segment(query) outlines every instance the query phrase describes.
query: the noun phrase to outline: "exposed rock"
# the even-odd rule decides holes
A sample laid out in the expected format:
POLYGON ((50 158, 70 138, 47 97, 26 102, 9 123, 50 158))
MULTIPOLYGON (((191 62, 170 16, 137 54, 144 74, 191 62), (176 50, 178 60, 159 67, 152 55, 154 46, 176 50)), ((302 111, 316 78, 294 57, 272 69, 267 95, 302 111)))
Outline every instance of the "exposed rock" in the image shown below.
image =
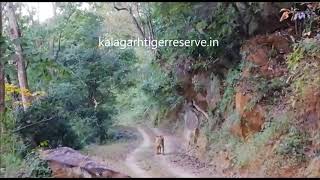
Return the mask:
POLYGON ((220 82, 217 76, 216 76, 212 74, 211 75, 207 73, 198 73, 193 76, 192 79, 193 86, 193 90, 195 93, 194 101, 202 110, 207 111, 214 109, 216 106, 221 97, 220 92, 220 82))
POLYGON ((174 65, 173 66, 173 72, 175 73, 175 77, 177 78, 179 82, 184 83, 192 82, 190 80, 191 77, 192 67, 194 59, 185 57, 180 57, 178 58, 177 58, 174 65))
POLYGON ((211 81, 208 83, 207 90, 207 94, 206 99, 208 106, 209 109, 214 109, 217 105, 217 104, 221 97, 220 92, 220 81, 217 76, 213 76, 211 81))
POLYGON ((185 114, 185 125, 189 130, 193 130, 197 128, 199 125, 199 120, 196 114, 190 109, 188 109, 185 114))
POLYGON ((236 104, 236 110, 239 114, 241 119, 240 122, 236 122, 232 125, 230 129, 233 134, 241 137, 245 137, 251 132, 256 132, 260 131, 264 122, 265 118, 265 113, 263 107, 258 104, 253 107, 252 110, 246 110, 246 108, 251 98, 249 95, 241 93, 242 92, 238 92, 237 91, 235 100, 236 104))
POLYGON ((241 123, 242 122, 234 122, 230 127, 230 132, 234 135, 238 137, 244 137, 244 128, 241 123))
POLYGON ((310 87, 306 89, 306 92, 304 96, 298 104, 298 110, 300 113, 299 118, 301 122, 301 126, 306 130, 311 131, 317 131, 320 127, 320 120, 319 122, 320 116, 320 90, 316 87, 310 87))
MULTIPOLYGON (((247 57, 247 60, 257 65, 262 67, 263 66, 267 65, 269 57, 268 59, 268 55, 269 49, 268 47, 262 47, 260 48, 254 50, 256 51, 252 51, 247 57)), ((257 46, 253 47, 256 48, 257 48, 257 46)))
POLYGON ((260 131, 263 123, 264 123, 265 115, 264 109, 258 104, 259 105, 256 105, 254 109, 250 111, 244 112, 243 116, 246 122, 247 127, 251 130, 255 132, 256 132, 260 131))
POLYGON ((250 97, 249 96, 244 94, 240 92, 237 92, 235 97, 236 101, 235 99, 236 109, 237 111, 240 115, 241 116, 243 115, 245 108, 248 103, 250 99, 250 97))
POLYGON ((278 29, 282 27, 286 27, 287 25, 283 23, 279 23, 279 12, 281 8, 288 8, 290 7, 292 3, 282 3, 284 2, 279 3, 271 2, 254 2, 256 3, 256 7, 252 8, 254 7, 247 2, 236 2, 235 6, 240 14, 240 18, 242 23, 240 26, 243 35, 250 36, 260 34, 273 32, 278 29), (255 14, 254 11, 258 11, 255 14))
POLYGON ((241 52, 243 60, 249 62, 243 69, 240 80, 237 85, 237 92, 235 98, 236 111, 240 114, 240 122, 236 122, 230 127, 231 132, 237 136, 243 137, 247 137, 250 133, 254 133, 260 131, 265 119, 265 111, 262 105, 257 102, 251 105, 250 102, 259 92, 257 92, 256 85, 252 83, 251 77, 261 76, 263 78, 268 79, 281 76, 287 72, 287 68, 284 62, 284 55, 290 52, 291 50, 288 39, 280 33, 277 32, 269 35, 259 35, 246 41, 241 48, 241 52), (252 106, 250 109, 247 107, 252 106))
MULTIPOLYGON (((261 74, 267 78, 270 78, 282 76, 287 70, 286 66, 282 64, 285 60, 284 54, 288 54, 291 50, 290 46, 290 42, 287 37, 286 37, 279 32, 268 35, 260 35, 250 39, 245 42, 241 48, 242 58, 247 61, 252 63, 257 66, 256 71, 252 74, 261 74)), ((245 77, 249 77, 251 73, 247 67, 241 76, 245 77)))
POLYGON ((208 88, 210 80, 210 78, 207 73, 200 73, 196 74, 192 77, 193 89, 196 94, 195 93, 194 101, 195 101, 197 105, 199 105, 201 109, 207 109, 208 105, 208 103, 206 97, 208 93, 208 88))
POLYGON ((105 165, 99 162, 97 162, 73 149, 68 147, 62 147, 54 149, 42 151, 41 158, 49 162, 50 168, 52 169, 54 177, 63 178, 78 178, 99 177, 130 177, 126 175, 116 171, 112 170, 105 165))

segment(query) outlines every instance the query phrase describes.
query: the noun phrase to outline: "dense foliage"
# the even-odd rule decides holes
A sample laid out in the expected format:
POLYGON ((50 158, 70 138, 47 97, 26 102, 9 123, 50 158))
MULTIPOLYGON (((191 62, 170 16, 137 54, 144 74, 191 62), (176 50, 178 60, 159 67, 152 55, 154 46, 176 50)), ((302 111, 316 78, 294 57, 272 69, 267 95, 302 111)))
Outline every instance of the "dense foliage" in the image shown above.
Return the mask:
MULTIPOLYGON (((133 70, 137 57, 132 49, 121 50, 114 48, 97 48, 98 38, 104 34, 105 25, 102 16, 95 12, 93 7, 86 10, 80 9, 80 4, 74 3, 62 3, 58 5, 59 14, 43 23, 30 21, 34 14, 18 15, 21 28, 23 35, 21 39, 25 57, 27 61, 27 72, 29 84, 28 96, 33 98, 32 104, 25 112, 20 108, 19 95, 23 92, 15 85, 18 80, 16 75, 15 64, 10 59, 14 52, 8 39, 8 45, 6 69, 7 84, 6 89, 7 117, 3 121, 8 135, 1 136, 1 143, 9 143, 5 145, 14 144, 14 137, 10 138, 10 133, 18 134, 23 144, 22 150, 16 147, 1 150, 4 156, 1 156, 1 161, 6 163, 0 165, 8 168, 11 160, 8 159, 10 153, 18 158, 27 155, 27 161, 40 168, 36 155, 29 155, 34 148, 54 148, 60 146, 66 146, 78 149, 90 143, 104 143, 112 137, 112 131, 109 131, 113 124, 117 112, 115 107, 116 101, 115 89, 124 92, 126 88, 131 86, 135 79, 127 75, 133 70)), ((32 172, 30 176, 35 177, 43 176, 35 174, 39 172, 32 172)), ((9 169, 6 176, 10 176, 9 169)), ((22 5, 17 2, 17 6, 22 5)))

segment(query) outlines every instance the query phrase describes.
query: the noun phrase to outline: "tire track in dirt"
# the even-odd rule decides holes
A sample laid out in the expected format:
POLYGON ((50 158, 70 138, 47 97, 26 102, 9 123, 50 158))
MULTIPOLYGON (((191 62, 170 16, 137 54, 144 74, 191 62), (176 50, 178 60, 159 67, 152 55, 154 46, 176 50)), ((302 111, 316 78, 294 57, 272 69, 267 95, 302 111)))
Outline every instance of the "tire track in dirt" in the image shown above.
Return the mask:
POLYGON ((144 127, 138 127, 137 129, 141 134, 143 138, 142 144, 131 153, 128 156, 126 160, 126 165, 135 173, 137 177, 197 177, 193 174, 188 172, 181 167, 176 166, 166 157, 174 155, 180 152, 176 145, 176 141, 172 140, 173 136, 166 136, 165 143, 165 156, 159 155, 155 155, 154 150, 153 141, 152 141, 156 134, 160 132, 156 129, 152 129, 144 127), (142 162, 147 162, 147 170, 143 166, 142 162))
MULTIPOLYGON (((187 170, 181 167, 175 166, 172 164, 170 160, 170 156, 174 156, 179 153, 180 153, 180 145, 174 139, 174 137, 167 135, 165 135, 165 156, 159 156, 163 164, 165 164, 172 173, 177 177, 189 178, 193 178, 198 177, 192 173, 185 171, 187 170)), ((157 135, 164 134, 159 129, 153 128, 152 130, 154 134, 154 136, 157 135)))
POLYGON ((198 158, 188 155, 185 140, 181 137, 179 137, 169 132, 156 128, 151 129, 155 132, 155 135, 164 135, 166 144, 165 147, 169 153, 164 157, 166 160, 168 165, 174 168, 179 174, 184 173, 184 177, 200 177, 202 178, 223 177, 221 174, 219 175, 216 170, 212 165, 205 164, 205 163, 200 161, 198 158))
POLYGON ((146 170, 142 169, 138 164, 139 160, 137 158, 141 152, 142 154, 143 152, 146 148, 148 148, 151 143, 149 138, 147 134, 140 128, 138 128, 139 133, 142 135, 143 140, 142 144, 138 147, 131 153, 129 154, 127 159, 126 160, 126 164, 138 177, 142 177, 146 178, 151 177, 146 170))

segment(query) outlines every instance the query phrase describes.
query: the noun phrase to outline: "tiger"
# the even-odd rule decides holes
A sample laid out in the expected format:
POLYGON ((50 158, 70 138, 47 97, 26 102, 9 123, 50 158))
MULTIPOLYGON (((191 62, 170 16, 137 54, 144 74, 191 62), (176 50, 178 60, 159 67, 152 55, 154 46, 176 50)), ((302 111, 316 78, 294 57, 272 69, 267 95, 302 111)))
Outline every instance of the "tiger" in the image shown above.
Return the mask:
POLYGON ((156 152, 157 155, 160 154, 164 155, 164 137, 161 135, 157 136, 156 136, 155 140, 155 144, 156 152))

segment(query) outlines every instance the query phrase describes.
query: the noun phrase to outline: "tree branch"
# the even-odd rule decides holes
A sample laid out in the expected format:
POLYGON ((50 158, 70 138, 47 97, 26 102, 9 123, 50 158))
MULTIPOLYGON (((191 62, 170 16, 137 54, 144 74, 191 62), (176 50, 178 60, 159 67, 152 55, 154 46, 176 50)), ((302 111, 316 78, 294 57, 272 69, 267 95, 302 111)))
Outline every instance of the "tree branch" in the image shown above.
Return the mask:
POLYGON ((118 11, 124 10, 129 11, 127 8, 119 8, 115 6, 113 7, 118 11))
POLYGON ((124 10, 129 11, 129 9, 124 7, 120 8, 116 6, 115 2, 112 4, 114 4, 114 8, 118 11, 124 10))
POLYGON ((51 118, 36 122, 37 123, 30 124, 17 129, 11 132, 17 132, 21 130, 35 125, 45 122, 52 120, 54 117, 51 117, 51 118))
POLYGON ((132 10, 131 8, 129 12, 132 18, 136 25, 136 26, 138 29, 140 33, 143 38, 147 38, 145 36, 145 34, 143 30, 139 24, 138 20, 135 18, 132 12, 132 10))
POLYGON ((120 8, 115 5, 115 1, 114 3, 114 8, 118 11, 124 10, 128 11, 136 26, 139 31, 140 35, 145 39, 145 37, 146 39, 145 34, 138 21, 133 14, 131 6, 130 8, 126 8, 124 7, 120 8))
MULTIPOLYGON (((140 15, 139 5, 140 4, 136 3, 136 9, 138 16, 140 20, 140 22, 142 22, 141 19, 142 19, 140 15)), ((142 28, 144 36, 146 36, 146 29, 144 26, 143 28, 143 23, 141 23, 140 27, 142 27, 141 30, 142 28)), ((133 12, 132 15, 133 17, 133 12)))
POLYGON ((209 120, 209 118, 208 114, 203 111, 200 107, 195 104, 194 100, 193 99, 192 103, 195 108, 200 112, 209 120))

